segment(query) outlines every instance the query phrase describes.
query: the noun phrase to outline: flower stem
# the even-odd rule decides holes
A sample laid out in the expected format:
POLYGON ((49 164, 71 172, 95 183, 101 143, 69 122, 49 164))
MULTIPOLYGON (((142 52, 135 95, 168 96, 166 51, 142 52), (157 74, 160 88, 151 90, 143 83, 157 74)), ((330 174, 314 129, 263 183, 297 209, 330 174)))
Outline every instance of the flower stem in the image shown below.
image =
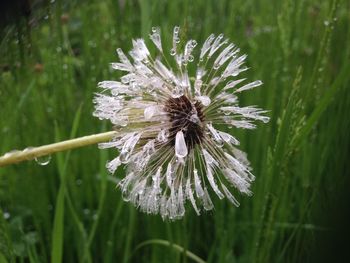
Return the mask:
POLYGON ((102 142, 108 141, 117 135, 118 133, 114 131, 110 131, 108 132, 100 133, 73 139, 59 142, 51 144, 31 148, 27 148, 21 151, 15 150, 7 153, 0 157, 0 167, 28 160, 32 160, 36 158, 49 155, 58 152, 69 150, 102 142))

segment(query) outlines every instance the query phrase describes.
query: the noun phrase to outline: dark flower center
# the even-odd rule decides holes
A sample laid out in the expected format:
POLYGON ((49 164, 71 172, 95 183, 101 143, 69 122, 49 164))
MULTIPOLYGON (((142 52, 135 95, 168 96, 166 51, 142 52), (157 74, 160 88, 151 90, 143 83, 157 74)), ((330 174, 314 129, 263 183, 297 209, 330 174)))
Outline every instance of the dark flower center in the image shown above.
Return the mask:
POLYGON ((168 114, 171 123, 171 127, 169 131, 169 139, 171 144, 175 146, 175 141, 176 133, 181 130, 184 134, 185 141, 188 149, 192 149, 196 143, 200 143, 203 138, 203 120, 204 122, 203 105, 198 101, 192 102, 184 95, 178 98, 169 98, 165 104, 165 109, 168 114))

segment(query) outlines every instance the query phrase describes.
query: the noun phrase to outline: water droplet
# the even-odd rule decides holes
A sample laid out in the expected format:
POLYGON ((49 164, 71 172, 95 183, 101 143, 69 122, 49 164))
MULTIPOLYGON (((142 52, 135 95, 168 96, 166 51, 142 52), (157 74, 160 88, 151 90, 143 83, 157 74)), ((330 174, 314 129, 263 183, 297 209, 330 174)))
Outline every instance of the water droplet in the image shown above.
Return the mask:
POLYGON ((107 40, 110 38, 109 34, 108 33, 104 33, 103 36, 104 39, 107 40))
POLYGON ((15 154, 20 152, 21 151, 15 149, 13 150, 12 150, 4 154, 4 157, 8 157, 15 154))
POLYGON ((35 148, 30 146, 26 148, 22 151, 24 152, 27 152, 35 148))
POLYGON ((51 156, 49 155, 45 156, 39 157, 35 157, 35 160, 39 165, 44 166, 50 163, 51 159, 51 156))
POLYGON ((120 120, 119 125, 123 127, 126 127, 128 124, 128 118, 126 115, 126 117, 120 120))
POLYGON ((125 164, 126 163, 128 163, 130 157, 130 153, 127 151, 122 151, 119 156, 120 161, 125 164))
POLYGON ((217 146, 221 148, 224 146, 224 141, 220 139, 221 140, 214 140, 214 141, 216 145, 217 146))
POLYGON ((98 219, 98 214, 96 213, 94 213, 92 217, 92 220, 95 221, 98 219))
POLYGON ((3 217, 5 220, 9 219, 11 215, 9 214, 11 213, 5 212, 3 213, 3 217))
POLYGON ((158 134, 157 136, 157 140, 160 142, 166 142, 167 140, 166 132, 163 128, 158 134))
POLYGON ((270 119, 270 118, 265 116, 264 118, 263 116, 261 120, 264 122, 262 123, 268 123, 270 119))
POLYGON ((181 130, 177 132, 175 140, 175 152, 177 157, 182 158, 186 157, 188 153, 188 150, 185 142, 184 135, 182 131, 183 130, 181 130))
POLYGON ((200 123, 200 120, 197 114, 192 114, 189 119, 190 122, 191 120, 191 122, 196 124, 200 123))
POLYGON ((130 201, 130 193, 129 189, 124 190, 126 191, 122 191, 122 196, 123 200, 127 202, 130 201))
POLYGON ((185 164, 185 162, 184 158, 178 157, 176 157, 176 161, 175 161, 178 166, 180 164, 183 165, 185 164))
POLYGON ((173 47, 170 51, 170 55, 173 56, 177 55, 176 54, 176 51, 173 47))
POLYGON ((77 179, 76 181, 76 185, 79 186, 82 184, 82 180, 81 179, 77 179))
POLYGON ((205 106, 209 106, 211 102, 211 99, 207 96, 199 96, 195 99, 197 99, 205 106))
POLYGON ((172 95, 174 98, 178 98, 182 96, 183 94, 184 96, 184 91, 182 87, 177 86, 173 89, 172 94, 172 95))
POLYGON ((129 83, 130 81, 130 77, 128 76, 122 76, 121 79, 122 83, 125 84, 129 83))
POLYGON ((91 48, 95 48, 97 45, 94 41, 90 40, 88 42, 88 46, 93 47, 91 48))

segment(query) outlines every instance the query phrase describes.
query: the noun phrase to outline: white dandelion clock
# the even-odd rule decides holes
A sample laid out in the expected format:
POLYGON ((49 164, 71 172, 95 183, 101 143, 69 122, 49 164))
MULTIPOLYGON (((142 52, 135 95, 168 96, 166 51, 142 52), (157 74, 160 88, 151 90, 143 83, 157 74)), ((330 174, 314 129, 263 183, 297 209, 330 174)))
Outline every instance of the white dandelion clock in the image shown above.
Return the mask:
POLYGON ((239 49, 221 34, 218 36, 210 35, 201 48, 196 52, 197 41, 191 40, 185 43, 180 51, 179 27, 174 27, 172 46, 170 50, 166 50, 162 44, 159 28, 153 28, 150 38, 155 47, 156 57, 152 57, 143 39, 133 40, 133 47, 127 56, 121 49, 117 49, 120 62, 111 64, 112 68, 126 72, 119 81, 105 81, 98 83, 103 92, 96 94, 94 115, 101 119, 107 119, 118 128, 119 137, 109 142, 100 144, 100 148, 118 148, 119 156, 107 163, 107 169, 113 174, 120 165, 125 165, 126 175, 119 184, 124 199, 131 202, 145 213, 159 214, 164 218, 177 219, 184 215, 187 201, 191 204, 198 215, 202 209, 209 210, 214 209, 210 193, 215 194, 221 199, 226 198, 236 206, 240 205, 232 191, 251 195, 250 186, 254 178, 245 154, 236 148, 239 142, 235 137, 218 129, 223 126, 250 129, 256 128, 254 121, 268 122, 269 118, 263 115, 266 111, 252 106, 242 107, 238 106, 238 93, 260 86, 263 82, 255 81, 244 84, 245 79, 237 79, 238 74, 248 68, 242 66, 247 55, 239 55, 239 49), (193 63, 197 64, 195 72, 191 73, 193 63), (198 52, 198 60, 194 58, 198 52))

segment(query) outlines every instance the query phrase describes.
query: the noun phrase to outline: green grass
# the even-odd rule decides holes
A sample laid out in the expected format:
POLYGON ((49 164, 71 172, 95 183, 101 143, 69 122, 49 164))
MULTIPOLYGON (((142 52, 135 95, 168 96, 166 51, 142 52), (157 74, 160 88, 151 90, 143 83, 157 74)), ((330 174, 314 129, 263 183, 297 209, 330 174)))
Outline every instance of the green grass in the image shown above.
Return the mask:
POLYGON ((232 131, 241 141, 241 149, 247 152, 257 178, 253 186, 253 198, 240 196, 241 206, 236 208, 226 201, 215 200, 215 211, 196 216, 189 206, 185 218, 177 222, 162 221, 160 217, 143 214, 121 199, 121 193, 116 188, 116 181, 124 176, 122 172, 112 176, 105 170, 105 162, 115 156, 115 151, 100 150, 95 146, 54 155, 49 165, 41 166, 32 161, 0 169, 0 262, 203 262, 306 262, 327 260, 327 256, 340 256, 344 243, 335 234, 346 235, 348 200, 350 132, 350 52, 349 3, 345 1, 288 0, 236 1, 124 1, 56 1, 35 10, 29 27, 23 17, 2 32, 0 47, 0 153, 112 129, 111 125, 100 121, 92 116, 93 107, 92 100, 98 81, 119 78, 121 74, 110 70, 108 64, 117 60, 115 49, 120 46, 126 51, 131 47, 131 38, 147 37, 152 25, 160 25, 165 41, 170 41, 173 25, 180 25, 187 36, 202 42, 210 33, 224 33, 248 55, 247 65, 251 68, 245 75, 250 79, 262 79, 264 86, 240 96, 242 106, 255 104, 270 111, 271 122, 253 131, 232 131), (67 24, 61 21, 62 14, 70 15, 67 24))

